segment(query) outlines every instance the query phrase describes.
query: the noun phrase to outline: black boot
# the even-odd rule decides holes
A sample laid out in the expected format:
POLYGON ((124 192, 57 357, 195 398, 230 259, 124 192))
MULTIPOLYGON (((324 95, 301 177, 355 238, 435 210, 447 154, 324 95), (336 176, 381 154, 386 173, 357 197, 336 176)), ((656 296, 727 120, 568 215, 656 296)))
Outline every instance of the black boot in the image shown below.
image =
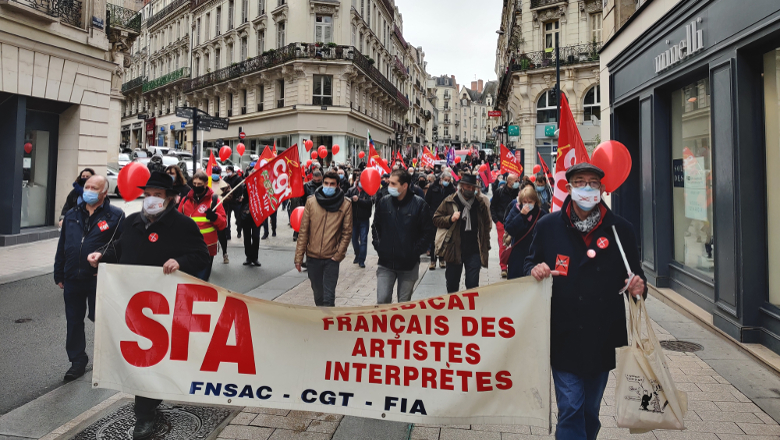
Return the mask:
POLYGON ((133 440, 140 440, 150 438, 154 432, 155 419, 154 417, 149 420, 138 420, 135 425, 133 433, 133 440))
POLYGON ((64 377, 64 381, 71 381, 75 380, 79 378, 85 374, 86 364, 76 364, 74 363, 67 371, 64 377))

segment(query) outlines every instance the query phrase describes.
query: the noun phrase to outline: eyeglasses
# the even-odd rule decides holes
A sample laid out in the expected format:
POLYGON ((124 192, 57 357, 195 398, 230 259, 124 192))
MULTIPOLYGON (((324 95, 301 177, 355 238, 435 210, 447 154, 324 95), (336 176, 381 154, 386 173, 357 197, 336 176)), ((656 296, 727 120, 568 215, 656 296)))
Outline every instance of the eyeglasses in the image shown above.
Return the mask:
POLYGON ((575 188, 583 188, 587 185, 588 185, 593 189, 600 189, 601 185, 601 182, 597 180, 588 181, 582 180, 577 180, 570 182, 571 186, 575 188))

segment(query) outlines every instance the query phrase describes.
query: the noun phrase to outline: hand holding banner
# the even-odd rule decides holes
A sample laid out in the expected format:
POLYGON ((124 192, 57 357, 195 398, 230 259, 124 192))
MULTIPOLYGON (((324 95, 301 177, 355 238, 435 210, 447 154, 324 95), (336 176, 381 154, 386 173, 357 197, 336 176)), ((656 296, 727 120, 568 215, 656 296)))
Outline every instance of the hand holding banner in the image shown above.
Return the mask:
POLYGON ((278 209, 278 207, 283 201, 293 197, 299 197, 304 195, 302 170, 299 162, 298 149, 296 144, 258 169, 245 179, 249 200, 250 211, 257 226, 260 226, 265 219, 278 209))

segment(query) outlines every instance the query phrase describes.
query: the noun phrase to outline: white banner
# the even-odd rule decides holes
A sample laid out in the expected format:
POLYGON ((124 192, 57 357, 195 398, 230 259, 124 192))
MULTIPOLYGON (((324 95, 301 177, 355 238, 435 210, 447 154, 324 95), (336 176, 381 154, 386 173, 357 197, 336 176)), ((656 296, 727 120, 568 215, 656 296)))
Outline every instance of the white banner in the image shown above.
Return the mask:
POLYGON ((550 375, 549 358, 551 281, 538 282, 527 277, 469 291, 401 304, 353 308, 322 308, 295 306, 248 297, 201 281, 180 272, 165 276, 161 268, 101 264, 98 277, 93 386, 154 398, 214 405, 253 406, 323 412, 415 423, 444 424, 522 424, 550 428, 550 375))

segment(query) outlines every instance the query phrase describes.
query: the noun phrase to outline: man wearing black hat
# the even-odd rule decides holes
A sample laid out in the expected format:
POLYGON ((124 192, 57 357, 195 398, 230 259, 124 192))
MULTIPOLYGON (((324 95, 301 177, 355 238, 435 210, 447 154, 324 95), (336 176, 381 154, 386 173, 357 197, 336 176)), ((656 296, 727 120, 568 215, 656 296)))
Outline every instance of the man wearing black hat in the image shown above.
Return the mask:
POLYGON ((465 285, 467 290, 479 286, 479 272, 481 267, 488 268, 488 258, 490 247, 490 234, 492 223, 488 199, 478 191, 476 175, 464 172, 458 183, 458 191, 445 198, 436 211, 433 218, 434 226, 447 232, 441 243, 436 243, 436 256, 446 262, 445 276, 447 292, 451 293, 459 291, 461 275, 465 266, 465 285))
POLYGON ((560 211, 544 216, 538 221, 529 253, 524 266, 526 275, 533 275, 538 281, 553 275, 551 319, 551 363, 558 408, 557 439, 579 438, 595 440, 600 428, 599 409, 610 371, 615 368, 615 348, 626 345, 627 341, 623 289, 636 298, 646 294, 645 277, 640 263, 637 243, 630 223, 614 214, 601 200, 603 171, 590 163, 579 163, 566 170, 567 186, 569 193, 560 211), (620 249, 621 245, 632 273, 627 272, 620 249))
MULTIPOLYGON (((205 268, 210 261, 208 248, 196 223, 175 209, 175 200, 177 193, 173 188, 173 181, 166 173, 154 171, 143 188, 145 196, 142 211, 128 216, 125 221, 121 233, 103 254, 96 252, 89 255, 88 260, 93 267, 97 267, 99 262, 133 265, 160 266, 166 275, 180 270, 193 276, 205 268)), ((135 397, 135 414, 137 420, 133 434, 133 440, 149 438, 153 434, 157 407, 161 401, 140 396, 135 397)))

